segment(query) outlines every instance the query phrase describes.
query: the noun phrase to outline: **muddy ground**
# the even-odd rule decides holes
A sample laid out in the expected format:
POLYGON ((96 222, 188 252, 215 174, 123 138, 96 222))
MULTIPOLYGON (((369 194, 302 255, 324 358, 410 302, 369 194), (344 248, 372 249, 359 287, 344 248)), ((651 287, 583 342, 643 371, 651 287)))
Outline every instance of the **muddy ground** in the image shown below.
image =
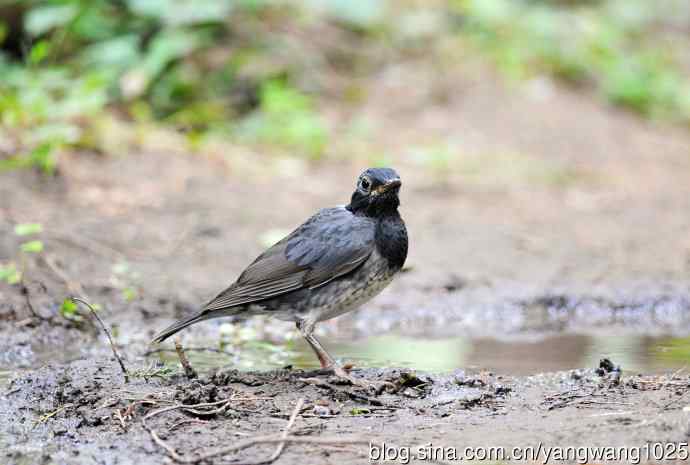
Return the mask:
MULTIPOLYGON (((418 375, 396 370, 368 370, 357 374, 370 380, 387 381, 392 385, 380 395, 350 386, 340 385, 324 375, 288 370, 256 373, 216 372, 192 381, 175 377, 163 380, 155 378, 124 383, 122 374, 109 360, 84 360, 65 366, 48 366, 12 382, 0 406, 12 443, 2 454, 9 463, 59 463, 80 464, 165 463, 167 457, 182 461, 213 463, 255 463, 273 456, 276 443, 259 443, 221 454, 222 450, 252 439, 276 438, 286 429, 291 415, 297 415, 289 431, 290 437, 307 441, 316 438, 333 443, 323 444, 298 443, 289 445, 279 459, 284 463, 365 463, 370 453, 369 443, 416 450, 426 443, 463 450, 468 446, 518 447, 562 445, 567 437, 569 446, 639 446, 645 443, 687 442, 688 416, 682 410, 689 377, 661 378, 630 376, 619 380, 617 372, 586 370, 516 378, 485 373, 470 375, 460 371, 447 375, 418 375)), ((456 460, 448 455, 436 457, 443 463, 456 460)), ((508 460, 509 456, 493 456, 495 460, 508 460)))
MULTIPOLYGON (((0 455, 3 463, 163 463, 170 455, 141 424, 145 415, 167 406, 216 402, 214 414, 178 408, 149 418, 149 426, 184 459, 284 429, 299 399, 305 402, 289 433, 302 438, 371 439, 409 446, 430 442, 443 446, 534 446, 540 440, 549 445, 642 445, 648 442, 682 442, 688 439, 688 373, 643 373, 595 374, 595 364, 568 371, 517 377, 479 369, 441 374, 417 372, 420 381, 403 377, 395 368, 354 371, 360 377, 390 380, 396 387, 378 395, 339 385, 320 386, 303 382, 300 370, 243 374, 224 369, 214 376, 204 368, 200 382, 184 379, 175 363, 157 367, 157 357, 145 357, 152 333, 193 309, 231 281, 279 231, 289 231, 318 208, 347 202, 356 175, 373 160, 364 156, 313 163, 287 157, 271 158, 229 145, 217 157, 172 154, 160 149, 110 159, 91 154, 65 154, 59 176, 49 180, 28 172, 0 173, 0 261, 16 260, 21 239, 11 232, 16 223, 41 222, 44 252, 27 257, 24 286, 0 284, 0 390, 0 455), (125 384, 105 339, 85 313, 75 322, 57 312, 65 296, 80 293, 98 305, 132 376, 125 384)), ((682 129, 645 122, 546 80, 517 85, 500 82, 480 64, 439 71, 416 63, 398 63, 366 83, 368 102, 359 108, 326 107, 332 127, 339 129, 359 116, 372 123, 365 137, 372 152, 385 154, 403 176, 402 213, 410 229, 411 247, 407 271, 369 306, 319 328, 325 340, 360 340, 394 331, 416 337, 460 336, 500 341, 557 334, 627 334, 687 336, 690 332, 690 136, 682 129), (447 162, 437 151, 451 150, 455 156, 447 162)), ((289 444, 278 463, 364 463, 368 445, 289 444)), ((276 445, 268 443, 209 460, 213 463, 269 458, 276 445)), ((184 332, 183 343, 218 341, 219 323, 211 322, 184 332)), ((283 342, 295 332, 291 326, 267 321, 258 335, 260 340, 283 342)), ((566 355, 574 347, 551 348, 566 355)), ((321 383, 332 384, 326 375, 316 375, 321 383)))

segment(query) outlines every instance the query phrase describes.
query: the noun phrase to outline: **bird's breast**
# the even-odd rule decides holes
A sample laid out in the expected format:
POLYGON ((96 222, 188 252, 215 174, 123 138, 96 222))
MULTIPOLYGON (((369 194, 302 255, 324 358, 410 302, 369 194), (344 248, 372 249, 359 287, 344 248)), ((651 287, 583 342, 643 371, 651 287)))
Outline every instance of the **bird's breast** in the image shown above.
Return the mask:
POLYGON ((311 306, 309 310, 310 318, 316 321, 322 321, 330 319, 350 311, 369 301, 389 285, 397 272, 388 265, 387 261, 376 249, 366 262, 353 273, 345 277, 335 280, 319 289, 313 290, 311 306))
POLYGON ((406 260, 408 249, 408 239, 407 230, 404 222, 397 212, 393 215, 390 215, 379 219, 376 229, 375 238, 375 247, 380 256, 384 258, 391 269, 395 272, 401 270, 406 260))

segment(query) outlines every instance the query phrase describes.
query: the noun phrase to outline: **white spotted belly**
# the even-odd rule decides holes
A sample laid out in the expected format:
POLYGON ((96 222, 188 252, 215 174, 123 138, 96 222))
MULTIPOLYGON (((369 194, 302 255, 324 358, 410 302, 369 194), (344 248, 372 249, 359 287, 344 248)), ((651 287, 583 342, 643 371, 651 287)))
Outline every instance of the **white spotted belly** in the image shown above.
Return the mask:
POLYGON ((354 287, 351 291, 342 293, 332 302, 326 305, 312 309, 309 313, 309 318, 316 322, 322 321, 334 318, 357 308, 377 296, 384 288, 388 286, 394 277, 394 273, 387 273, 383 275, 379 274, 371 276, 368 281, 363 282, 361 286, 354 287))

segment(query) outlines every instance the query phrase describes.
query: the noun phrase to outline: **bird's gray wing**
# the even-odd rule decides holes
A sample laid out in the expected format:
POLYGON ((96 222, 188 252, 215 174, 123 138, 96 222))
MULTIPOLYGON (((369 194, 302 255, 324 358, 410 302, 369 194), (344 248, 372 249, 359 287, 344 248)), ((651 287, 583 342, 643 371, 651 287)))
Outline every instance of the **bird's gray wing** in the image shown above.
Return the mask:
POLYGON ((264 252, 244 271, 236 282, 209 302, 202 310, 210 311, 228 308, 260 301, 303 288, 315 288, 352 271, 362 264, 374 250, 375 223, 370 219, 356 216, 341 206, 322 210, 308 220, 289 235, 264 252))

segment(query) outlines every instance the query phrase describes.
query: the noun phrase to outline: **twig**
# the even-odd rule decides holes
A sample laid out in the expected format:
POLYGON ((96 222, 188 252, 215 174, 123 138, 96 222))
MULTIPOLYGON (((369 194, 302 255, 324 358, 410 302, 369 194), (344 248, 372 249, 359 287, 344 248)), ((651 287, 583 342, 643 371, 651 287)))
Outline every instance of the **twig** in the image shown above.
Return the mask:
MULTIPOLYGON (((300 412, 304 403, 304 399, 300 398, 297 402, 293 411, 283 432, 281 436, 282 438, 286 438, 288 435, 290 430, 295 423, 296 419, 300 412)), ((274 453, 267 460, 263 461, 255 462, 253 465, 269 464, 275 461, 282 453, 285 447, 286 443, 284 442, 280 442, 277 447, 274 453)))
POLYGON ((679 396, 675 398, 663 405, 662 410, 666 410, 671 406, 677 402, 685 398, 688 393, 689 395, 690 391, 690 390, 687 390, 679 396))
POLYGON ((387 409, 394 410, 398 409, 398 406, 387 404, 375 398, 360 394, 349 389, 340 389, 333 385, 325 381, 318 378, 299 378, 299 380, 308 384, 327 389, 331 391, 344 393, 350 397, 353 401, 364 401, 375 406, 386 407, 387 409))
POLYGON ((129 377, 128 372, 123 362, 116 349, 110 333, 103 322, 94 309, 88 302, 80 298, 76 297, 72 297, 69 299, 76 303, 80 303, 84 305, 89 309, 91 313, 100 324, 108 339, 114 356, 118 362, 121 369, 124 375, 125 382, 128 383, 129 381, 129 377))
POLYGON ((315 437, 270 435, 259 436, 238 442, 231 446, 191 459, 182 460, 182 463, 198 463, 216 457, 225 455, 257 445, 264 444, 273 444, 277 443, 294 444, 334 445, 357 444, 369 444, 369 439, 355 437, 349 438, 315 437))
POLYGON ((127 432, 127 428, 124 417, 123 417, 122 413, 118 407, 116 410, 115 408, 115 416, 119 422, 124 432, 127 432))
POLYGON ((173 447, 169 445, 159 437, 157 433, 154 429, 150 428, 146 425, 145 420, 142 420, 142 424, 145 429, 149 432, 154 442, 164 449, 173 460, 182 463, 195 463, 192 461, 188 461, 183 457, 179 455, 173 447))
POLYGON ((257 445, 282 443, 289 444, 335 445, 362 444, 369 444, 369 439, 356 437, 348 438, 336 438, 328 437, 322 438, 316 437, 271 435, 259 436, 238 442, 234 445, 195 457, 187 458, 180 455, 169 445, 162 440, 157 434, 155 430, 149 429, 149 432, 156 443, 168 451, 172 459, 180 463, 187 464, 194 464, 252 447, 257 445))
POLYGON ((183 408, 184 411, 195 415, 202 416, 211 416, 225 412, 229 406, 230 400, 227 401, 217 408, 213 410, 205 411, 201 411, 194 408, 183 408))
POLYGON ((203 404, 197 404, 192 406, 180 404, 162 408, 149 413, 142 418, 142 426, 150 435, 154 442, 166 451, 170 458, 179 463, 188 464, 194 464, 208 460, 212 458, 225 455, 258 445, 265 444, 283 444, 279 454, 278 447, 271 457, 265 461, 254 463, 250 465, 266 464, 276 460, 282 452, 286 444, 344 445, 351 444, 369 444, 369 439, 356 437, 350 438, 313 438, 301 436, 289 436, 289 431, 302 407, 303 399, 298 402, 284 431, 278 435, 270 435, 258 436, 238 442, 231 446, 195 457, 185 457, 177 453, 175 449, 163 440, 155 429, 148 425, 147 421, 156 416, 170 411, 182 409, 186 410, 192 407, 196 409, 228 403, 232 399, 225 399, 221 401, 203 404))
POLYGON ((208 423, 208 420, 205 420, 193 418, 191 419, 185 419, 178 422, 174 424, 170 427, 170 431, 172 431, 183 425, 190 424, 201 424, 203 425, 208 423))
POLYGON ((591 405, 622 405, 629 406, 634 405, 627 402, 615 401, 607 401, 587 400, 584 400, 570 404, 576 407, 591 405))
POLYGON ((153 417, 166 412, 181 409, 189 410, 193 411, 200 408, 211 407, 229 403, 232 399, 230 398, 208 403, 194 404, 195 405, 180 404, 176 404, 171 406, 165 407, 155 411, 148 413, 142 420, 147 420, 153 417))
POLYGON ((191 365, 185 353, 181 343, 181 339, 178 337, 176 337, 174 342, 175 346, 175 349, 185 373, 186 377, 191 380, 197 378, 198 375, 191 365))
POLYGON ((32 429, 48 420, 64 410, 73 406, 73 404, 66 404, 54 411, 44 415, 34 422, 32 426, 32 429))

